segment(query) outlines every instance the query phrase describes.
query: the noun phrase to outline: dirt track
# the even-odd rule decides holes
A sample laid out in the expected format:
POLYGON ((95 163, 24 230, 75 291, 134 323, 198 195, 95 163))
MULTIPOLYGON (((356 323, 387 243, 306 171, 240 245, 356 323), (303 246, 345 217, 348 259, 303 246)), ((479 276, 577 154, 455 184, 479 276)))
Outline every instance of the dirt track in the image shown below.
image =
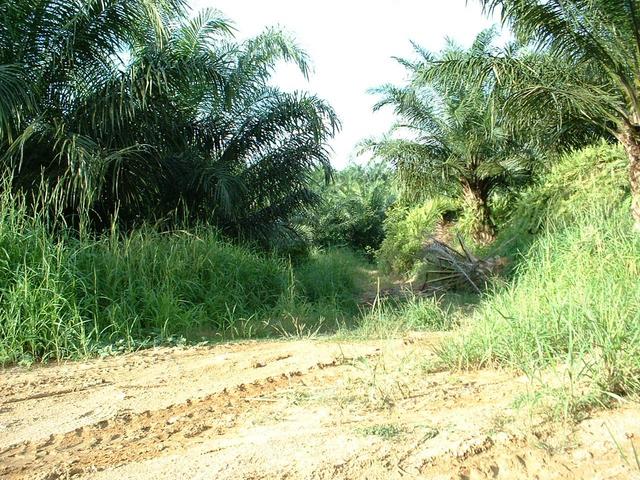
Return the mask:
POLYGON ((569 430, 536 420, 511 407, 527 390, 527 382, 506 372, 486 371, 463 374, 433 371, 431 348, 441 337, 431 336, 399 340, 358 343, 311 341, 249 343, 187 349, 158 349, 120 357, 39 368, 3 370, 0 379, 0 478, 57 479, 384 479, 409 478, 450 479, 522 478, 559 479, 638 479, 633 467, 632 441, 640 448, 640 408, 632 405, 610 412, 602 412, 569 430), (631 462, 624 463, 614 438, 631 462))

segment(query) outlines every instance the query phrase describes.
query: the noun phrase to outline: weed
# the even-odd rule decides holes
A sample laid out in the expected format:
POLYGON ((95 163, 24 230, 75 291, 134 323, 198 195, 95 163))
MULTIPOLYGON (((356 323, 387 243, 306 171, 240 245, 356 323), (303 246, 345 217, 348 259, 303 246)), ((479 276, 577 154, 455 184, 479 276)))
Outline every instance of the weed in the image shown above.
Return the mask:
POLYGON ((439 429, 436 428, 431 426, 421 426, 421 427, 417 429, 425 432, 419 443, 426 442, 424 441, 430 440, 437 437, 440 433, 439 429))
MULTIPOLYGON (((554 416, 578 419, 594 406, 607 405, 607 400, 640 393, 640 283, 637 279, 640 271, 640 239, 632 233, 628 212, 628 200, 611 204, 611 199, 619 197, 620 176, 625 170, 602 163, 597 153, 609 147, 599 147, 593 151, 580 152, 564 160, 569 163, 558 166, 540 189, 544 208, 544 230, 533 242, 520 262, 511 284, 487 294, 469 320, 470 328, 464 335, 440 348, 439 356, 446 365, 457 368, 475 368, 487 365, 502 365, 524 372, 533 380, 542 379, 548 368, 563 364, 563 377, 555 388, 543 389, 542 396, 556 404, 554 416), (563 175, 572 178, 575 184, 569 187, 560 181, 563 175), (593 204, 585 201, 594 188, 593 204), (578 164, 580 174, 575 174, 574 164, 578 164)), ((545 380, 535 382, 544 388, 545 380)))
POLYGON ((367 309, 362 309, 360 314, 349 328, 344 328, 338 333, 345 336, 371 338, 397 338, 410 331, 442 331, 452 329, 456 322, 456 318, 453 314, 453 306, 443 306, 440 300, 433 297, 421 297, 408 291, 404 298, 397 298, 381 299, 377 297, 372 306, 367 309))
POLYGON ((637 449, 634 443, 632 438, 629 438, 631 452, 634 457, 631 461, 628 456, 624 451, 621 444, 616 438, 612 432, 608 424, 605 421, 604 425, 616 448, 622 460, 627 467, 631 470, 633 470, 640 474, 640 457, 637 449))
POLYGON ((109 355, 153 345, 185 343, 206 338, 230 339, 272 335, 307 337, 335 328, 356 312, 355 300, 366 272, 364 259, 345 251, 316 252, 304 262, 294 267, 288 261, 222 240, 214 229, 209 228, 161 233, 146 226, 122 236, 114 229, 103 237, 86 237, 61 227, 54 232, 42 216, 28 211, 21 199, 5 191, 0 197, 0 364, 86 357, 90 355, 109 355))
POLYGON ((361 435, 366 436, 377 436, 382 438, 388 440, 392 439, 402 434, 406 433, 406 429, 398 425, 394 424, 379 424, 360 428, 356 431, 361 435))

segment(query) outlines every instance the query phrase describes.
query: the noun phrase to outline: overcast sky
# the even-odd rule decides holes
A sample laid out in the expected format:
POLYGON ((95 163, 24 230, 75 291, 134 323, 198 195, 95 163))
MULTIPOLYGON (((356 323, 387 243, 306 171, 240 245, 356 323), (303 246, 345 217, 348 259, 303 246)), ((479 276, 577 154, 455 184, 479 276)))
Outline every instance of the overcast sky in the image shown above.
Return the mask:
POLYGON ((278 25, 291 32, 312 59, 314 71, 308 82, 292 66, 278 68, 274 83, 287 90, 306 90, 317 94, 328 101, 337 112, 344 126, 332 144, 334 151, 333 165, 339 168, 347 164, 353 157, 356 144, 364 138, 380 135, 387 131, 394 119, 390 112, 371 113, 374 97, 366 93, 368 89, 386 83, 401 83, 405 72, 391 57, 412 55, 410 39, 430 50, 440 50, 447 35, 463 45, 469 45, 478 32, 497 23, 497 19, 485 18, 476 0, 446 0, 223 0, 189 0, 193 9, 214 8, 221 11, 234 22, 239 40, 261 33, 265 27, 278 25))

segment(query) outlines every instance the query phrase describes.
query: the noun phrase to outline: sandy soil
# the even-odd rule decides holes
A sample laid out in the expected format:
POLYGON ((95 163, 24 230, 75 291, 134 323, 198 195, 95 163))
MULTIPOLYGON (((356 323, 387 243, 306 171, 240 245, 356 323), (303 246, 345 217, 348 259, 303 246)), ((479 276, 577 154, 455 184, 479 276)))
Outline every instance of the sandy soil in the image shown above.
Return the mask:
POLYGON ((600 412, 572 427, 546 422, 513 405, 528 392, 529 382, 504 371, 483 371, 462 374, 436 370, 432 347, 446 336, 430 335, 390 341, 342 343, 317 340, 249 343, 185 349, 158 349, 119 357, 29 369, 13 368, 0 371, 0 477, 38 479, 382 479, 632 479, 640 476, 633 458, 632 442, 640 448, 640 408, 632 403, 612 411, 600 412))

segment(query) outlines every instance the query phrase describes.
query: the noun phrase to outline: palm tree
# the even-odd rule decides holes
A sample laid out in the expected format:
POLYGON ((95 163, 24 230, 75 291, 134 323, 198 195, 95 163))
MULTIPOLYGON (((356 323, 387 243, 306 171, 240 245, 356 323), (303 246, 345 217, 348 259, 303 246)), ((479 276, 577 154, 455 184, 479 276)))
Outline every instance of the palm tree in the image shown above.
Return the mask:
POLYGON ((203 11, 198 17, 175 24, 170 30, 169 41, 159 48, 153 42, 134 49, 131 68, 133 72, 156 71, 165 77, 175 68, 171 88, 154 92, 146 102, 156 112, 150 115, 147 107, 137 123, 144 126, 142 140, 152 138, 162 164, 163 180, 159 182, 161 212, 166 215, 172 212, 189 221, 214 223, 231 236, 246 236, 263 241, 278 233, 288 233, 288 221, 294 212, 317 201, 311 187, 311 178, 316 168, 331 170, 326 142, 340 126, 335 114, 328 104, 315 96, 303 93, 285 93, 268 84, 271 74, 278 61, 293 61, 305 76, 309 70, 307 57, 284 32, 272 28, 247 42, 237 43, 230 39, 215 11, 203 11), (187 73, 195 64, 200 70, 196 77, 187 73), (168 124, 166 112, 172 112, 168 124))
POLYGON ((136 145, 118 145, 107 140, 107 125, 123 121, 130 106, 124 104, 125 95, 119 95, 110 106, 103 102, 90 104, 88 100, 95 97, 95 93, 119 75, 119 59, 128 46, 141 40, 147 26, 151 26, 158 42, 166 37, 165 18, 184 9, 183 0, 73 0, 62 2, 47 0, 30 0, 18 2, 2 0, 0 4, 0 117, 0 161, 13 177, 17 188, 39 189, 47 184, 65 198, 66 205, 91 203, 89 192, 99 192, 104 169, 133 157, 140 148, 136 145), (94 132, 90 129, 102 121, 103 127, 94 132), (84 124, 88 116, 91 120, 90 125, 84 124))
POLYGON ((470 49, 465 50, 451 43, 438 55, 415 46, 419 61, 399 60, 408 69, 411 79, 408 85, 400 87, 386 85, 373 92, 383 96, 374 109, 391 105, 400 121, 383 141, 370 141, 366 145, 375 155, 393 161, 404 187, 411 191, 421 190, 429 193, 461 196, 477 221, 473 233, 477 240, 488 243, 496 234, 490 201, 493 192, 529 177, 535 156, 533 148, 505 126, 505 120, 492 84, 467 82, 439 67, 443 60, 461 61, 472 56, 488 54, 495 32, 489 29, 479 35, 470 49), (399 131, 405 132, 403 136, 392 135, 399 131))
POLYGON ((310 236, 313 244, 320 246, 347 246, 370 255, 378 250, 384 238, 384 222, 388 208, 395 202, 396 194, 393 184, 393 173, 386 163, 371 163, 365 166, 352 164, 332 175, 332 182, 327 184, 320 170, 316 175, 317 194, 323 199, 317 207, 307 212, 298 219, 298 226, 310 236))
POLYGON ((624 145, 629 159, 629 176, 632 195, 632 213, 636 229, 640 231, 640 3, 636 0, 480 0, 486 10, 500 9, 505 22, 509 23, 522 41, 530 41, 553 58, 556 64, 555 71, 565 71, 548 83, 539 82, 541 72, 550 70, 540 66, 520 64, 499 59, 486 65, 485 71, 493 70, 503 74, 504 83, 512 83, 514 102, 524 117, 538 106, 557 101, 608 130, 624 145))
POLYGON ((316 167, 330 168, 325 142, 340 127, 332 108, 317 97, 303 93, 284 93, 268 83, 277 61, 293 61, 306 76, 309 70, 307 57, 286 33, 272 29, 244 43, 234 41, 230 22, 215 10, 205 10, 191 18, 181 0, 29 0, 22 2, 0 1, 0 93, 6 94, 0 101, 0 160, 13 177, 13 188, 36 191, 53 190, 67 219, 90 211, 94 228, 107 227, 116 218, 123 226, 178 217, 185 221, 214 223, 231 235, 265 238, 282 227, 296 210, 317 200, 310 187, 312 173, 316 167))

